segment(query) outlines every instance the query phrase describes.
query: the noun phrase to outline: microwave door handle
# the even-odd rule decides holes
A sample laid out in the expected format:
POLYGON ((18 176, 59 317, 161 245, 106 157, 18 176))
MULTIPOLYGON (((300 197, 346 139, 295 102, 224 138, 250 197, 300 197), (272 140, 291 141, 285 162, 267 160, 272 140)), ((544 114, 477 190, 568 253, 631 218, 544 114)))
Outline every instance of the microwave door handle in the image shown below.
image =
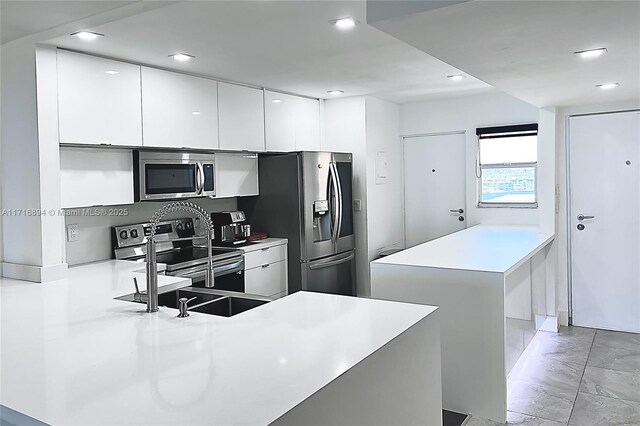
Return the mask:
POLYGON ((338 191, 338 184, 333 166, 333 163, 330 163, 329 171, 329 175, 332 188, 332 196, 335 197, 335 202, 331 202, 331 212, 333 224, 332 231, 332 239, 335 243, 337 241, 338 231, 339 231, 338 226, 339 219, 338 214, 339 214, 338 207, 339 200, 338 191))
POLYGON ((196 164, 196 192, 198 196, 202 193, 204 184, 204 173, 202 163, 198 162, 196 164))

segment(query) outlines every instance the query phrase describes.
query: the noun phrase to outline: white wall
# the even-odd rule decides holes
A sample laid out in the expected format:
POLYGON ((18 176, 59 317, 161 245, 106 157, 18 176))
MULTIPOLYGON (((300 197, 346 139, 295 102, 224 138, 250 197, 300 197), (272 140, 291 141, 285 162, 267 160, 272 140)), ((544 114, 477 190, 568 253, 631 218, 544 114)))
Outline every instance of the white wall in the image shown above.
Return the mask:
POLYGON ((567 214, 569 201, 568 196, 567 144, 566 131, 567 120, 571 115, 590 114, 640 109, 640 101, 586 106, 558 109, 557 114, 557 169, 559 196, 559 202, 556 228, 557 260, 557 284, 556 289, 557 307, 560 324, 567 325, 569 312, 569 291, 568 262, 568 218, 567 214))
POLYGON ((367 216, 368 250, 369 261, 375 260, 383 249, 404 247, 403 183, 402 148, 399 130, 400 107, 395 104, 371 97, 366 97, 366 140, 367 162, 367 216), (376 179, 377 153, 385 152, 387 161, 386 179, 376 179))
POLYGON ((393 247, 402 247, 403 241, 402 159, 399 132, 399 106, 373 97, 358 97, 354 98, 325 100, 323 108, 323 130, 322 150, 352 153, 354 166, 353 197, 362 201, 362 210, 354 213, 354 227, 356 238, 356 278, 358 296, 370 297, 370 279, 369 262, 377 257, 381 249, 393 247), (386 182, 376 181, 376 156, 377 152, 386 152, 389 164, 386 182))
POLYGON ((322 150, 337 152, 349 152, 353 154, 353 198, 362 200, 362 210, 354 213, 354 230, 356 241, 356 278, 358 295, 366 296, 370 293, 369 286, 368 246, 367 225, 367 189, 366 178, 367 174, 366 127, 365 119, 366 113, 365 98, 359 97, 324 101, 323 117, 324 137, 322 141, 322 150))
POLYGON ((44 94, 57 91, 55 54, 51 48, 37 47, 30 39, 20 39, 2 45, 1 59, 2 99, 1 123, 2 133, 2 204, 4 209, 10 209, 16 212, 3 218, 3 263, 2 272, 4 276, 35 281, 49 281, 66 277, 67 266, 63 262, 62 217, 48 212, 57 212, 60 207, 57 105, 55 96, 36 97, 36 87, 44 94))
POLYGON ((467 147, 466 166, 468 171, 467 176, 467 225, 486 224, 502 224, 539 225, 538 209, 494 208, 477 208, 477 179, 475 174, 476 150, 476 138, 475 131, 477 127, 530 123, 537 123, 539 119, 539 109, 504 93, 485 94, 403 104, 401 107, 400 128, 401 135, 413 135, 462 131, 466 133, 467 147))
MULTIPOLYGON (((75 224, 79 225, 79 240, 74 242, 66 242, 66 260, 68 264, 72 265, 108 259, 113 257, 111 234, 111 227, 115 226, 147 222, 156 211, 167 203, 157 202, 140 202, 131 205, 111 206, 107 209, 126 209, 128 214, 124 215, 114 215, 100 216, 82 215, 83 209, 66 209, 67 216, 65 218, 66 225, 75 224)), ((236 198, 228 198, 226 199, 193 199, 189 200, 199 205, 209 212, 216 211, 234 210, 238 207, 236 198)), ((177 213, 167 218, 192 217, 187 213, 177 213)))

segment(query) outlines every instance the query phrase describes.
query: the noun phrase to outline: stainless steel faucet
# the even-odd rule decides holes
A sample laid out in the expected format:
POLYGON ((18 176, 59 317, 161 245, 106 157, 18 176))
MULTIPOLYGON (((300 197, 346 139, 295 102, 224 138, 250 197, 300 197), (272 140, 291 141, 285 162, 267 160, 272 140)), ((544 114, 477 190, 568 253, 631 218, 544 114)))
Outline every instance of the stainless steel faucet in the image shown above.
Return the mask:
MULTIPOLYGON (((202 208, 196 204, 185 201, 177 201, 165 205, 154 214, 151 219, 151 234, 147 237, 146 254, 146 279, 147 297, 139 299, 142 300, 146 299, 147 307, 147 313, 158 312, 158 283, 155 238, 156 227, 163 218, 169 214, 179 211, 184 211, 192 213, 198 216, 205 225, 207 242, 208 266, 205 272, 205 287, 210 288, 214 288, 214 269, 212 263, 212 240, 214 236, 214 228, 208 213, 202 208)), ((180 238, 177 240, 191 240, 198 237, 191 238, 180 238)))

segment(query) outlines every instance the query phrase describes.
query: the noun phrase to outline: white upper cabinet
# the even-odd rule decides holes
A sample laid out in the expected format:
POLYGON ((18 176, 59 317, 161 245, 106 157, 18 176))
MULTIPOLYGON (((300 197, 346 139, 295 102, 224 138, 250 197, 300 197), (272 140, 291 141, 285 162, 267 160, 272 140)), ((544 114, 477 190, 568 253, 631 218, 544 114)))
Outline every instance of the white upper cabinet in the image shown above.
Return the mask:
POLYGON ((274 152, 283 152, 307 150, 320 150, 320 109, 318 100, 311 99, 269 91, 265 91, 265 112, 266 146, 267 151, 274 152))
POLYGON ((62 50, 57 51, 58 76, 59 138, 60 143, 89 144, 103 144, 133 146, 142 146, 142 124, 140 66, 62 50))
POLYGON ((79 147, 60 147, 60 170, 61 208, 87 207, 97 205, 121 205, 134 203, 133 174, 133 166, 132 149, 112 149, 79 147))
POLYGON ((217 81, 208 79, 150 68, 142 66, 142 101, 143 123, 143 145, 153 147, 197 148, 202 149, 218 149, 218 120, 217 81))
POLYGON ((216 161, 216 198, 223 198, 241 196, 250 196, 259 194, 258 174, 258 159, 256 154, 226 153, 219 153, 215 155, 216 161))
POLYGON ((265 151, 264 116, 264 98, 262 90, 228 83, 218 82, 219 135, 219 148, 225 150, 237 150, 260 151, 265 151))
POLYGON ((296 139, 295 143, 297 152, 305 150, 312 151, 320 151, 320 104, 318 100, 305 98, 297 97, 296 108, 296 125, 295 129, 296 139))
POLYGON ((266 150, 272 152, 284 152, 295 151, 296 147, 296 122, 295 118, 296 106, 296 97, 291 95, 283 94, 269 91, 265 91, 265 119, 266 141, 266 150))

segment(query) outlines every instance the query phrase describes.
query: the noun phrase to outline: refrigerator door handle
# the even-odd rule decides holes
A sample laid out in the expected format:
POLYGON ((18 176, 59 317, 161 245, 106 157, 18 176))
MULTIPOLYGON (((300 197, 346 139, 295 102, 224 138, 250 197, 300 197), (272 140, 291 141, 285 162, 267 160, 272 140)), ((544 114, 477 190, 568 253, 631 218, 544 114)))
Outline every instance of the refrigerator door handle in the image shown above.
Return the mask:
POLYGON ((345 256, 341 256, 335 259, 312 262, 309 263, 309 269, 314 270, 320 269, 333 266, 347 262, 352 260, 355 256, 355 252, 352 251, 345 256))
POLYGON ((336 173, 333 162, 331 162, 329 167, 331 184, 333 188, 333 195, 335 198, 336 202, 331 204, 331 210, 333 224, 332 225, 332 241, 337 242, 338 237, 339 233, 339 214, 338 205, 340 202, 339 189, 339 185, 336 173))
POLYGON ((337 241, 340 237, 341 232, 342 228, 343 216, 343 206, 342 189, 336 164, 337 163, 333 162, 332 166, 334 170, 334 174, 337 185, 338 191, 337 197, 338 203, 338 229, 336 233, 336 237, 335 241, 337 241))

